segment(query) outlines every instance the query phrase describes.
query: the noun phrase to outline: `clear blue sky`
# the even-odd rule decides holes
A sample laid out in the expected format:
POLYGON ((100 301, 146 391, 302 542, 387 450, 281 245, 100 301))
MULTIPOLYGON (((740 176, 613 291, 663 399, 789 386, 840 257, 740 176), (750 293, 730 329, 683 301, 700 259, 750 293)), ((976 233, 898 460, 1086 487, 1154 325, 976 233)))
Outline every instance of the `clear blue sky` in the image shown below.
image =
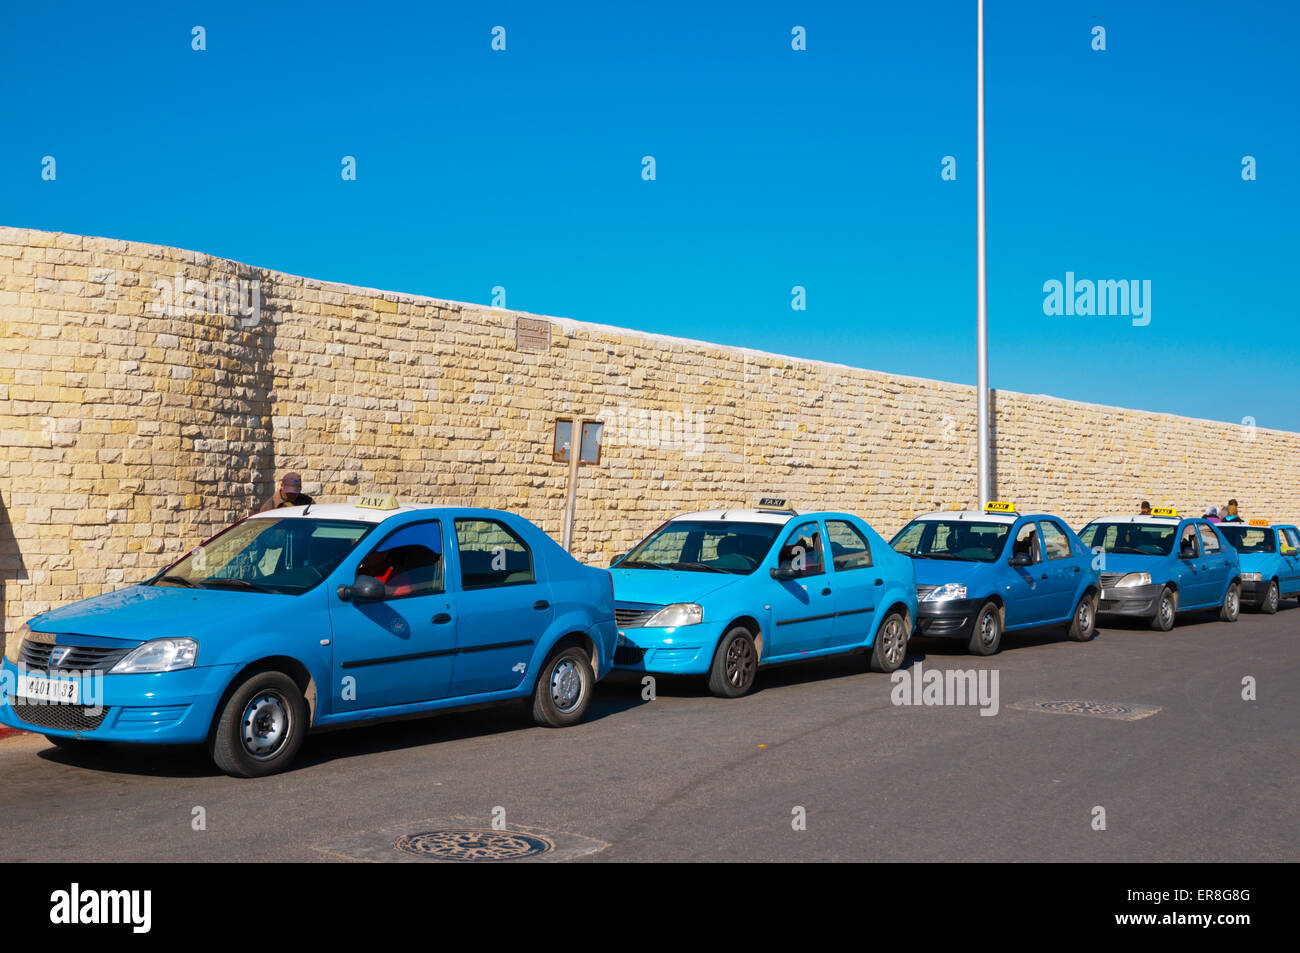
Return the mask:
MULTIPOLYGON (((501 284, 509 307, 964 383, 974 383, 975 245, 974 2, 744 3, 315 4, 280 13, 273 4, 9 4, 0 41, 4 111, 0 158, 0 223, 169 244, 322 279, 484 303, 501 284), (807 312, 791 311, 792 286, 807 288, 807 312), (957 158, 957 181, 940 180, 942 156, 957 158), (342 156, 357 157, 357 181, 340 178, 342 156), (790 50, 794 25, 807 28, 807 51, 790 50), (207 51, 191 50, 192 26, 205 26, 207 51), (41 158, 55 156, 57 180, 41 181, 41 158), (506 27, 506 52, 489 49, 495 25, 506 27), (641 180, 643 155, 655 156, 657 180, 641 180)), ((1297 4, 987 1, 987 85, 991 384, 1007 389, 1300 431, 1300 327, 1296 291, 1299 245, 1297 4), (1080 278, 1151 280, 1151 324, 1135 328, 1127 317, 1045 316, 1043 284, 1070 271, 1080 278), (1106 52, 1091 50, 1093 26, 1106 27, 1106 52), (1257 181, 1241 180, 1244 155, 1257 159, 1257 181)))

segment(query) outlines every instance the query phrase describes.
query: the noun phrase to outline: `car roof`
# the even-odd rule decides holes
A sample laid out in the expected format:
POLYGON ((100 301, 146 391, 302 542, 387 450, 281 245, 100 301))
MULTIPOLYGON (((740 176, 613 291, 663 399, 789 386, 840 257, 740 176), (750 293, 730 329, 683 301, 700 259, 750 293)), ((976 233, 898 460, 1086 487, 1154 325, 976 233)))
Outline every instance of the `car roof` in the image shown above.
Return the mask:
POLYGON ((923 520, 965 520, 996 523, 1011 525, 1021 518, 1032 514, 1006 513, 992 513, 981 510, 965 510, 924 514, 914 517, 914 521, 923 520))
POLYGON ((283 518, 334 519, 356 521, 377 524, 400 514, 422 511, 439 511, 451 508, 403 504, 391 509, 380 509, 369 507, 361 507, 354 503, 315 503, 305 506, 281 507, 254 514, 249 518, 283 518))
POLYGON ((1175 527, 1185 520, 1189 519, 1198 520, 1202 517, 1187 516, 1169 517, 1147 516, 1139 514, 1125 514, 1120 515, 1101 517, 1091 520, 1090 523, 1113 522, 1124 523, 1124 522, 1148 525, 1157 525, 1169 527, 1175 527))
POLYGON ((672 518, 671 522, 682 520, 704 520, 761 523, 783 525, 795 517, 802 515, 810 515, 791 510, 767 510, 748 508, 737 508, 735 509, 718 509, 681 514, 672 518))

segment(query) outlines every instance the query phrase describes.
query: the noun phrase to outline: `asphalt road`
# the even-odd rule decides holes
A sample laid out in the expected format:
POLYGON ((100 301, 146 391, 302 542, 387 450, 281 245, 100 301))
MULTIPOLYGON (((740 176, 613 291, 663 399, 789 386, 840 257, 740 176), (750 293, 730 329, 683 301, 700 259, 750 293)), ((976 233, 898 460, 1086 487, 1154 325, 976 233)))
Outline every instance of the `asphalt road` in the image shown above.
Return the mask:
POLYGON ((762 671, 755 693, 739 700, 716 700, 696 681, 659 680, 654 701, 643 701, 639 679, 602 680, 586 723, 562 731, 534 727, 521 708, 499 708, 310 736, 291 772, 263 780, 234 780, 217 773, 200 749, 110 747, 97 754, 68 753, 33 735, 0 740, 0 861, 338 861, 411 859, 392 848, 395 835, 457 826, 488 827, 498 807, 508 828, 543 834, 558 844, 553 856, 590 861, 733 860, 968 861, 1294 861, 1300 858, 1300 608, 1290 601, 1276 617, 1245 614, 1236 625, 1185 615, 1171 633, 1107 626, 1091 644, 1073 644, 1054 634, 1008 637, 1000 655, 978 660, 944 641, 914 640, 906 666, 998 670, 1000 709, 983 717, 977 707, 894 706, 889 676, 868 673, 861 655, 762 671), (1080 700, 1159 708, 1154 714, 1132 720, 1012 708, 1029 700, 1080 700), (1242 700, 1244 676, 1257 680, 1257 701, 1242 700), (807 829, 794 830, 795 808, 803 808, 807 829), (1094 830, 1097 807, 1105 810, 1105 830, 1094 830), (201 808, 206 830, 194 830, 195 808, 201 808))

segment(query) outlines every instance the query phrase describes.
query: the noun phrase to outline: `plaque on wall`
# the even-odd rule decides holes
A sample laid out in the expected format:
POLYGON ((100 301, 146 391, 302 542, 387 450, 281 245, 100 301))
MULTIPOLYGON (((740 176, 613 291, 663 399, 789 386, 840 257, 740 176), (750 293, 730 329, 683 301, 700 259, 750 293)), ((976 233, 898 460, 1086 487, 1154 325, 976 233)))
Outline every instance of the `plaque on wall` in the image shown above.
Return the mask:
POLYGON ((548 321, 522 317, 516 319, 516 349, 521 350, 545 352, 549 350, 550 342, 550 325, 548 321))

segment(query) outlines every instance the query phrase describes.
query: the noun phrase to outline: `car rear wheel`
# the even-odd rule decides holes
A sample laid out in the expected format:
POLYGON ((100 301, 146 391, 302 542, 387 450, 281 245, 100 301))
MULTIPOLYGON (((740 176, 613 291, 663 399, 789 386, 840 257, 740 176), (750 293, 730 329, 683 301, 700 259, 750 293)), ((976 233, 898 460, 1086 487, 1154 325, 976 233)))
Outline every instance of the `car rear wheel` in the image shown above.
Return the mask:
POLYGON ((580 721, 588 707, 595 681, 589 656, 583 648, 570 644, 553 653, 538 676, 533 695, 533 718, 539 725, 556 728, 567 727, 580 721))
POLYGON ((1161 631, 1169 631, 1174 627, 1177 610, 1177 592, 1166 586, 1162 591, 1158 600, 1156 613, 1152 618, 1150 624, 1152 628, 1161 631))
POLYGON ((1229 586, 1219 611, 1219 621, 1232 622, 1237 621, 1240 611, 1240 584, 1234 581, 1229 586))
POLYGON ((1280 596, 1278 585, 1276 581, 1270 581, 1270 582, 1260 606, 1261 611, 1267 614, 1276 614, 1279 606, 1280 596))
POLYGON ((976 618, 973 630, 968 645, 969 651, 973 654, 984 656, 992 655, 999 651, 1003 628, 1001 609, 992 601, 984 604, 976 618))
POLYGON ((303 695, 292 678, 279 671, 262 671, 250 675, 228 697, 208 741, 209 752, 216 765, 229 776, 246 778, 266 776, 283 771, 294 759, 306 735, 308 712, 303 695))
POLYGON ((883 673, 892 673, 900 667, 906 655, 907 644, 910 631, 910 622, 905 612, 895 610, 887 615, 876 635, 873 646, 869 653, 869 668, 873 671, 883 673))
POLYGON ((734 698, 746 694, 754 683, 759 656, 753 635, 746 627, 738 625, 728 630, 719 642, 708 677, 708 688, 717 697, 734 698))
POLYGON ((1098 596, 1096 592, 1091 591, 1084 594, 1077 606, 1071 621, 1066 628, 1066 636, 1074 641, 1084 642, 1092 640, 1096 634, 1096 615, 1098 596))

